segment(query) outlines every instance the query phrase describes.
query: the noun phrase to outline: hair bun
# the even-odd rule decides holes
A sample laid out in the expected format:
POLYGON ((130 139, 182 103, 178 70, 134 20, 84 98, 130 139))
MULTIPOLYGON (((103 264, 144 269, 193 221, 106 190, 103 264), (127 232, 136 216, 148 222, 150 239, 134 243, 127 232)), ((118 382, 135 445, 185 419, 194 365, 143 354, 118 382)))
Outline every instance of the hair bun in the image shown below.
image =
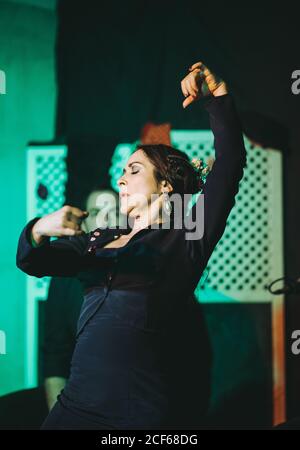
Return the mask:
POLYGON ((201 159, 194 158, 190 162, 187 156, 185 157, 178 155, 171 154, 167 156, 169 163, 169 169, 170 177, 179 181, 185 181, 181 191, 188 193, 194 194, 202 190, 204 186, 204 181, 210 170, 209 166, 204 164, 201 159))

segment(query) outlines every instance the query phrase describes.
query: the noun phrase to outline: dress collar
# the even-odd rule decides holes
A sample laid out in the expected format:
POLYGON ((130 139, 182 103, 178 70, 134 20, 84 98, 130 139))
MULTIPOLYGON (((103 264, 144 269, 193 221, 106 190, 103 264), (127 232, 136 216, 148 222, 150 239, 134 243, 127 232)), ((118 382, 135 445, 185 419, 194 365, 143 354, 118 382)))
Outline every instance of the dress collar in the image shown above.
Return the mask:
MULTIPOLYGON (((126 227, 118 225, 112 228, 107 227, 105 228, 98 228, 94 230, 90 233, 89 239, 88 252, 92 252, 98 247, 102 247, 113 240, 124 234, 128 234, 133 230, 129 225, 126 227)), ((166 222, 155 224, 151 224, 146 227, 140 229, 130 240, 130 241, 135 239, 135 236, 139 235, 143 232, 145 232, 148 230, 170 229, 173 227, 174 219, 170 219, 166 222), (167 223, 169 223, 169 226, 163 225, 167 223)))
MULTIPOLYGON (((140 229, 139 231, 149 229, 157 230, 158 229, 163 229, 167 226, 163 224, 170 224, 170 228, 172 228, 172 224, 174 223, 174 219, 172 218, 168 219, 170 220, 164 222, 152 224, 150 224, 147 226, 140 229)), ((129 234, 132 230, 132 229, 127 222, 127 226, 125 228, 124 226, 116 229, 114 230, 121 234, 129 234)))

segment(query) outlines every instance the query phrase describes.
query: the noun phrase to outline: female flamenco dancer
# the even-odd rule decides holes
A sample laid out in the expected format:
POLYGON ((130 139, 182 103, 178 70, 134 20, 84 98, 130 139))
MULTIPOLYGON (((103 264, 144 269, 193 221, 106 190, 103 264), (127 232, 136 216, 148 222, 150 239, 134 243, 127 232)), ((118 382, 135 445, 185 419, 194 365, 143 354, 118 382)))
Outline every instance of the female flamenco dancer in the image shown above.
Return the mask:
MULTIPOLYGON (((207 408, 208 381, 203 374, 207 373, 207 359, 198 346, 192 356, 187 337, 195 324, 195 314, 191 314, 191 298, 211 254, 224 231, 227 218, 233 206, 246 162, 246 157, 241 128, 233 100, 224 81, 220 80, 200 61, 189 68, 189 72, 181 83, 184 108, 201 97, 207 97, 205 107, 208 111, 215 144, 216 160, 204 184, 199 164, 190 163, 185 153, 166 145, 138 145, 136 151, 129 158, 118 183, 120 190, 120 210, 133 226, 97 229, 85 234, 81 229, 81 223, 87 216, 86 212, 71 206, 65 206, 51 214, 35 218, 26 225, 20 236, 17 253, 17 267, 26 273, 37 277, 50 276, 77 276, 84 285, 85 297, 78 322, 76 346, 72 357, 71 374, 55 405, 42 425, 42 429, 140 429, 195 428, 200 427, 207 408), (169 194, 180 198, 202 191, 187 217, 193 217, 201 200, 204 207, 194 222, 196 229, 203 222, 204 228, 194 239, 187 237, 191 230, 171 202, 169 194), (182 225, 175 227, 175 220, 182 225)), ((200 330, 202 324, 195 325, 200 330)))

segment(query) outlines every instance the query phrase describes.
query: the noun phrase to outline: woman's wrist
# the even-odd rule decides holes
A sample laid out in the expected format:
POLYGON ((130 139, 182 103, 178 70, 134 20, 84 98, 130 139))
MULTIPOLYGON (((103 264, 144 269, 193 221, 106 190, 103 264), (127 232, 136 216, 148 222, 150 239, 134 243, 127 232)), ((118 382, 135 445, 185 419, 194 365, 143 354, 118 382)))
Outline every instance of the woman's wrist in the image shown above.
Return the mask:
POLYGON ((214 90, 213 95, 215 97, 216 97, 228 94, 228 90, 227 86, 225 82, 223 82, 214 90))
POLYGON ((45 241, 46 237, 42 232, 39 226, 39 224, 40 220, 36 222, 31 231, 31 242, 34 247, 36 247, 43 243, 45 241))

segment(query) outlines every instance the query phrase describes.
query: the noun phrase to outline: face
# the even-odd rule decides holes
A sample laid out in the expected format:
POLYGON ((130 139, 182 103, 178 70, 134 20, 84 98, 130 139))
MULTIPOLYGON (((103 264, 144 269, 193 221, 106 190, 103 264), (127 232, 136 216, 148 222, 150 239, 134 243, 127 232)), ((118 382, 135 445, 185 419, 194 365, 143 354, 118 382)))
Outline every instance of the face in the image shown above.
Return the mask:
POLYGON ((151 195, 156 194, 160 194, 164 190, 161 184, 157 182, 154 176, 154 166, 141 149, 139 149, 132 154, 128 160, 126 165, 123 170, 123 174, 118 181, 120 200, 120 212, 132 217, 136 217, 145 213, 151 201, 151 195))
POLYGON ((90 193, 87 200, 86 209, 89 213, 89 216, 85 220, 86 227, 88 232, 93 230, 99 227, 113 226, 117 224, 118 208, 118 195, 114 191, 110 190, 98 190, 90 193))

